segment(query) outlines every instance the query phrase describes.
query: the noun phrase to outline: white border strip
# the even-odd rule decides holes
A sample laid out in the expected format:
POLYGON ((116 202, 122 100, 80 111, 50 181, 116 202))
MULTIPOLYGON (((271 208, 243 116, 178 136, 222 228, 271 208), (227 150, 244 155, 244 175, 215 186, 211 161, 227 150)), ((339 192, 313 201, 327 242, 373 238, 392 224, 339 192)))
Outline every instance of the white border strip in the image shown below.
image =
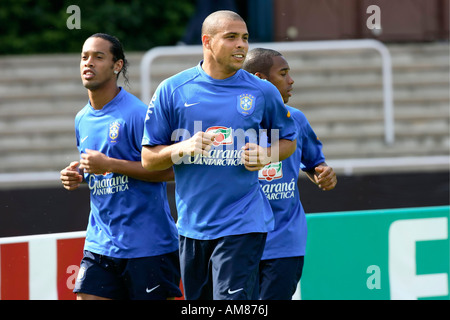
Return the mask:
POLYGON ((433 166, 446 166, 447 169, 450 169, 450 156, 427 156, 425 157, 418 157, 376 158, 354 159, 339 159, 329 160, 325 161, 334 169, 340 169, 344 171, 344 174, 349 175, 353 174, 355 169, 381 168, 416 167, 424 167, 429 168, 433 166))
POLYGON ((29 172, 7 173, 0 173, 0 184, 4 183, 17 182, 29 183, 34 182, 56 182, 60 183, 60 172, 46 171, 42 172, 29 172))
POLYGON ((0 245, 2 244, 19 243, 32 241, 39 240, 44 240, 53 239, 58 240, 63 239, 82 238, 86 236, 86 231, 75 231, 77 232, 72 232, 56 233, 46 234, 32 235, 24 236, 8 237, 0 238, 0 245))
POLYGON ((41 237, 36 237, 28 242, 29 264, 29 300, 58 300, 57 279, 57 238, 41 237))

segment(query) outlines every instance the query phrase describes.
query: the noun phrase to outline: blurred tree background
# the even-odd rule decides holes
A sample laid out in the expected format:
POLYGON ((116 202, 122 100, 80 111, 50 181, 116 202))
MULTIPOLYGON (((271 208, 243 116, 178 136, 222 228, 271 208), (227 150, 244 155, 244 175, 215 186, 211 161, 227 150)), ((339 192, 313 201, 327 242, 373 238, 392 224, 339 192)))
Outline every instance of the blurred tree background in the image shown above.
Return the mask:
POLYGON ((18 54, 47 53, 62 53, 79 52, 81 43, 88 37, 97 32, 104 32, 117 36, 121 41, 126 51, 146 51, 155 46, 168 45, 175 45, 182 37, 190 18, 195 12, 195 0, 104 0, 99 2, 84 0, 59 0, 55 1, 43 0, 0 0, 0 55, 18 54), (66 24, 72 13, 67 13, 67 8, 71 5, 78 5, 81 14, 80 25, 81 29, 69 29, 66 24))

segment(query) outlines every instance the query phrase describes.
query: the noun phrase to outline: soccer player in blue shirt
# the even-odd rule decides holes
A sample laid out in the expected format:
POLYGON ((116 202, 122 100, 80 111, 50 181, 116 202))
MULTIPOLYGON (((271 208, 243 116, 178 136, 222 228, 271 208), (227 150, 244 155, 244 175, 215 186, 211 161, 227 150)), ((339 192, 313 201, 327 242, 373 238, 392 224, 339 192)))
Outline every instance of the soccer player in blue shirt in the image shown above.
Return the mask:
POLYGON ((174 166, 178 219, 177 224, 180 237, 180 252, 181 274, 186 299, 225 299, 242 300, 251 299, 267 232, 273 228, 273 214, 268 201, 258 182, 258 170, 271 161, 288 158, 296 148, 296 128, 275 86, 252 75, 241 69, 248 49, 248 31, 245 23, 239 15, 231 11, 215 11, 204 20, 202 30, 203 60, 196 66, 165 80, 157 89, 149 105, 144 134, 142 156, 143 166, 150 170, 161 170, 174 166), (272 139, 271 147, 262 148, 258 142, 261 129, 267 129, 267 135, 272 139))
MULTIPOLYGON (((306 172, 308 177, 323 190, 332 190, 336 186, 337 180, 336 175, 332 168, 327 165, 322 150, 322 144, 314 132, 304 114, 299 110, 286 105, 296 124, 299 134, 297 140, 297 148, 293 155, 283 161, 269 164, 259 172, 259 179, 263 190, 268 198, 274 213, 275 221, 275 229, 268 233, 266 244, 260 265, 259 278, 259 294, 253 297, 265 300, 290 300, 301 277, 303 267, 306 243, 307 229, 305 213, 301 203, 297 186, 297 182, 300 169, 306 172)), ((284 103, 288 103, 294 81, 289 74, 289 65, 285 58, 278 52, 270 49, 256 48, 249 52, 243 67, 247 71, 274 84, 281 94, 284 103)))
POLYGON ((78 300, 111 299, 166 299, 181 295, 179 284, 180 278, 178 248, 178 237, 175 222, 170 213, 164 181, 173 179, 173 172, 171 168, 160 172, 150 172, 141 166, 141 146, 143 127, 147 106, 134 96, 117 85, 118 74, 123 74, 126 80, 127 62, 124 55, 122 46, 118 39, 106 34, 94 34, 85 41, 82 50, 80 68, 82 83, 88 91, 89 100, 86 106, 76 115, 75 122, 76 139, 81 159, 73 162, 61 172, 61 181, 67 190, 77 189, 84 178, 90 190, 91 209, 84 248, 84 253, 74 291, 78 300))

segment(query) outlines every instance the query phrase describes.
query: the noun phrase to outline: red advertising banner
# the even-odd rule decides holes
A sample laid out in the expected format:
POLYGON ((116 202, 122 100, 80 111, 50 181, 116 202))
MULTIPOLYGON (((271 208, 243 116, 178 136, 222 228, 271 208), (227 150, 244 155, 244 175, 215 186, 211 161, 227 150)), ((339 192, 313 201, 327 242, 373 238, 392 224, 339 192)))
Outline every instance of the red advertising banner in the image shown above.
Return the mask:
MULTIPOLYGON (((0 238, 0 300, 75 300, 76 296, 73 291, 83 253, 85 237, 85 231, 81 232, 74 232, 4 238, 0 238)), ((184 296, 176 299, 183 300, 184 296)))
POLYGON ((85 232, 71 232, 67 233, 5 238, 0 238, 0 300, 72 300, 77 297, 72 291, 74 287, 83 253, 84 240, 85 232))

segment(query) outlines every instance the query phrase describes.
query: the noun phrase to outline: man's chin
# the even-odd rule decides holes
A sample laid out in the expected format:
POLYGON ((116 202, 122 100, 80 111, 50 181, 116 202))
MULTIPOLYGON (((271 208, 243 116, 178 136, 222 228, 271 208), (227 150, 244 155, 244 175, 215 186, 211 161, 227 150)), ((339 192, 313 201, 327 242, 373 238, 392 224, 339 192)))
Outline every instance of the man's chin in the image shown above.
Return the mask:
POLYGON ((243 63, 233 63, 229 65, 229 72, 232 73, 236 72, 240 69, 242 69, 243 65, 243 63))
POLYGON ((98 84, 90 81, 83 81, 83 86, 87 89, 92 91, 98 89, 98 84))

